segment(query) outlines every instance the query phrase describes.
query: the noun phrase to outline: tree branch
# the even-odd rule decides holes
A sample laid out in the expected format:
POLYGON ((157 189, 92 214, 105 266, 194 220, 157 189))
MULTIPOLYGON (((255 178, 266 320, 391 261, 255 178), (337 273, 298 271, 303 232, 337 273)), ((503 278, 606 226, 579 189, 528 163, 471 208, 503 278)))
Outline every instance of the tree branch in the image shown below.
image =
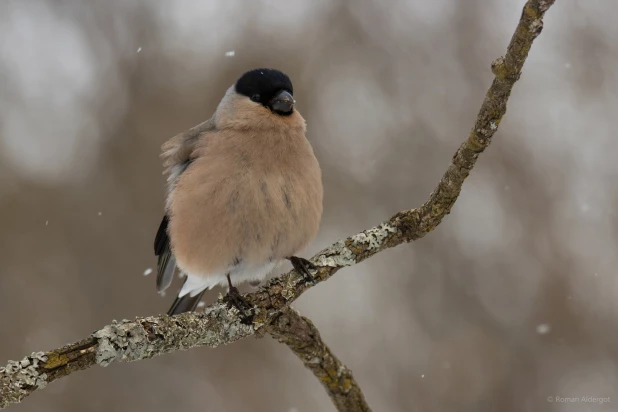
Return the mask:
POLYGON ((272 323, 265 328, 275 339, 289 347, 322 384, 338 411, 347 412, 371 412, 362 392, 351 371, 336 357, 322 340, 318 330, 309 319, 300 315, 297 311, 289 307, 282 310, 272 323))
POLYGON ((115 361, 133 361, 148 358, 177 350, 184 350, 198 346, 216 347, 249 336, 278 317, 281 311, 308 289, 329 278, 342 268, 356 264, 387 248, 421 238, 436 227, 450 211, 460 192, 463 183, 475 164, 478 157, 490 143, 506 111, 506 104, 514 84, 518 79, 532 43, 542 30, 544 14, 555 0, 528 0, 505 55, 493 62, 492 67, 495 77, 482 105, 473 129, 455 154, 449 167, 428 200, 419 208, 400 212, 378 226, 338 242, 314 256, 313 261, 318 267, 312 283, 304 282, 302 276, 293 271, 272 280, 255 293, 244 296, 254 309, 244 314, 220 301, 208 307, 201 313, 186 313, 171 318, 165 315, 114 322, 81 341, 46 353, 34 353, 18 362, 9 361, 6 367, 0 369, 0 409, 19 402, 36 390, 61 377, 96 364, 106 366, 115 361))

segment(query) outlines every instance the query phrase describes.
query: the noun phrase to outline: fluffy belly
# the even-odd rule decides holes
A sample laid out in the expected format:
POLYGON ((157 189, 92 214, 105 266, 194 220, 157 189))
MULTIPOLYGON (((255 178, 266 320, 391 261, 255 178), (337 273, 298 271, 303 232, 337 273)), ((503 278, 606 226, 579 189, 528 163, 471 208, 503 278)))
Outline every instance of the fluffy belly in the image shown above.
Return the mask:
POLYGON ((321 198, 312 200, 303 190, 296 190, 289 176, 257 175, 253 173, 236 174, 224 179, 208 179, 212 174, 203 174, 189 168, 179 179, 176 189, 171 193, 169 232, 173 251, 179 267, 186 273, 203 277, 212 276, 223 276, 227 273, 237 272, 237 276, 247 276, 256 271, 261 273, 263 268, 294 254, 306 246, 317 232, 321 210, 321 198))

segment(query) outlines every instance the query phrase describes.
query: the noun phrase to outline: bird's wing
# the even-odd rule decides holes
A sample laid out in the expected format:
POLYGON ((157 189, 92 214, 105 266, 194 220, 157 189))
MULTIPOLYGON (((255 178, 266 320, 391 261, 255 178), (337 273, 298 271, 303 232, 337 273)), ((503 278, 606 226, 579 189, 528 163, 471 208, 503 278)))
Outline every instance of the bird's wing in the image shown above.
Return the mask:
MULTIPOLYGON (((215 129, 214 117, 208 120, 186 131, 175 136, 163 144, 161 155, 165 169, 164 173, 169 173, 169 177, 168 181, 170 190, 172 189, 178 176, 187 168, 191 161, 191 156, 200 137, 204 133, 215 129)), ((168 231, 169 218, 166 214, 162 220, 156 235, 154 245, 155 254, 158 258, 157 273, 157 289, 159 292, 165 290, 171 284, 176 265, 175 258, 172 253, 168 231)))
POLYGON ((162 145, 162 152, 161 156, 165 170, 163 174, 174 173, 173 168, 187 164, 191 160, 190 158, 201 135, 206 132, 215 130, 214 117, 190 129, 171 138, 162 145))

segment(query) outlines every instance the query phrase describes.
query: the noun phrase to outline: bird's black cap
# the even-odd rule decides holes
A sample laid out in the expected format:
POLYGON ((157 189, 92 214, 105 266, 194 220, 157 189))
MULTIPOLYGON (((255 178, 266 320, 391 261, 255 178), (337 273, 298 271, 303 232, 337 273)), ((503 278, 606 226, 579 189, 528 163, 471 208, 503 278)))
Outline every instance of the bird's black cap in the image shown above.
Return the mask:
POLYGON ((249 71, 243 74, 237 81, 235 85, 236 92, 240 94, 248 97, 252 100, 261 104, 282 115, 287 115, 291 114, 292 110, 286 112, 282 112, 273 108, 272 104, 274 99, 282 92, 286 92, 293 96, 293 88, 292 83, 288 76, 280 71, 275 69, 260 68, 249 71))

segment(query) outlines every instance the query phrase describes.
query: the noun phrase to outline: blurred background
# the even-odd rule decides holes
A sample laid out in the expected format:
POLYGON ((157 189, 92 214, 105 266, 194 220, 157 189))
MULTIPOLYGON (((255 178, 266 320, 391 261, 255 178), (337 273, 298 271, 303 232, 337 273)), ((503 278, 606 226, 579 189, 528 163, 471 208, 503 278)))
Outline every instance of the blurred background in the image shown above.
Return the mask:
MULTIPOLYGON (((325 212, 319 236, 304 255, 309 256, 339 239, 375 225, 400 210, 419 206, 429 195, 472 125, 492 77, 489 63, 503 54, 520 16, 524 0, 354 0, 268 1, 2 0, 0 12, 0 363, 76 341, 113 320, 166 312, 175 292, 162 297, 155 292, 154 275, 144 276, 155 264, 152 243, 162 215, 164 184, 158 150, 166 139, 209 118, 224 92, 242 72, 255 67, 277 67, 291 76, 299 109, 308 122, 308 134, 324 172, 325 212)), ((548 13, 544 31, 532 49, 493 144, 479 160, 451 214, 438 229, 420 241, 386 251, 310 290, 294 306, 314 321, 335 353, 352 369, 374 411, 618 411, 618 212, 618 143, 612 125, 618 109, 618 4, 610 0, 560 0, 548 13), (610 397, 610 403, 564 403, 554 397, 610 397)), ((11 409, 17 411, 334 411, 324 390, 288 349, 267 336, 215 349, 201 348, 135 363, 90 369, 60 380, 11 409)), ((222 289, 205 296, 211 303, 222 289)))

